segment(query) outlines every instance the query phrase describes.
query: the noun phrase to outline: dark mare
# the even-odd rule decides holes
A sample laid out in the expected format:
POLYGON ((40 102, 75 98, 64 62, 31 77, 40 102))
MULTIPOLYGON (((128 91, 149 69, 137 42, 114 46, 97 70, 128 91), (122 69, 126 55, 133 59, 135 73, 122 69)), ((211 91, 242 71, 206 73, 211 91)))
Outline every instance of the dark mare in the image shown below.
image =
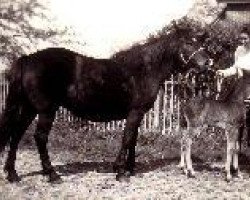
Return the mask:
POLYGON ((79 54, 63 48, 48 48, 26 56, 21 56, 12 66, 9 76, 9 92, 6 102, 6 108, 2 114, 0 124, 0 151, 4 150, 5 146, 9 144, 10 148, 4 169, 7 173, 7 179, 12 182, 21 180, 15 169, 16 154, 19 142, 27 128, 38 113, 38 122, 34 136, 40 157, 44 175, 48 175, 50 182, 60 181, 60 177, 56 172, 51 164, 47 148, 48 136, 51 129, 56 112, 59 106, 63 106, 76 115, 88 120, 101 122, 113 120, 127 119, 121 147, 113 167, 117 173, 117 180, 125 180, 134 172, 135 160, 135 149, 138 133, 138 129, 145 113, 152 107, 160 87, 166 78, 173 74, 186 71, 191 68, 195 68, 199 70, 207 69, 210 60, 208 55, 201 46, 201 41, 195 41, 190 29, 176 28, 167 35, 151 40, 151 41, 115 55, 110 59, 97 59, 79 54))

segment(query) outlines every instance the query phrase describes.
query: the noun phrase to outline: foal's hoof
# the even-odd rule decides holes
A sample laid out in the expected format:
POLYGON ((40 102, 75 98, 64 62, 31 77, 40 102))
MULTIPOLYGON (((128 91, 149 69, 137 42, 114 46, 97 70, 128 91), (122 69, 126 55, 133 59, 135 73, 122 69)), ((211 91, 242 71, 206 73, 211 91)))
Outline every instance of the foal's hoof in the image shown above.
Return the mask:
POLYGON ((126 173, 129 173, 130 178, 131 176, 135 176, 136 174, 134 170, 131 170, 126 173))
POLYGON ((116 176, 116 180, 120 182, 130 182, 130 173, 128 172, 124 172, 126 173, 118 173, 116 176))
POLYGON ((187 170, 187 177, 190 178, 195 178, 195 173, 189 170, 187 170))
POLYGON ((238 172, 238 173, 234 175, 235 177, 239 179, 243 179, 243 177, 242 173, 238 172))
POLYGON ((232 176, 227 175, 225 179, 225 181, 229 183, 230 181, 231 183, 232 177, 232 176))
POLYGON ((11 173, 9 174, 8 174, 6 178, 10 183, 19 182, 21 181, 21 179, 18 175, 17 173, 11 173))
POLYGON ((59 184, 63 182, 61 178, 58 174, 54 172, 55 173, 51 173, 49 176, 49 178, 48 182, 55 184, 59 184))

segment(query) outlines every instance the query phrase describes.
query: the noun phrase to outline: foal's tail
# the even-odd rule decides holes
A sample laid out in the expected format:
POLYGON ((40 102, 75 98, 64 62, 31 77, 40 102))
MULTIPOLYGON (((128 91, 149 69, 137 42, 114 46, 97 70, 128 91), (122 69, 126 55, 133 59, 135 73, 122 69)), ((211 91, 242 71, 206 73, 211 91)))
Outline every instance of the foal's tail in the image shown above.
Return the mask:
POLYGON ((14 63, 13 64, 7 76, 9 83, 9 91, 7 97, 6 96, 5 108, 2 113, 0 117, 0 152, 2 152, 10 141, 13 128, 15 128, 15 123, 18 118, 21 103, 22 99, 22 70, 24 62, 25 57, 21 57, 14 63))
POLYGON ((242 151, 242 145, 243 141, 244 131, 245 127, 243 123, 239 128, 238 131, 239 134, 238 135, 239 149, 239 153, 243 152, 242 151))

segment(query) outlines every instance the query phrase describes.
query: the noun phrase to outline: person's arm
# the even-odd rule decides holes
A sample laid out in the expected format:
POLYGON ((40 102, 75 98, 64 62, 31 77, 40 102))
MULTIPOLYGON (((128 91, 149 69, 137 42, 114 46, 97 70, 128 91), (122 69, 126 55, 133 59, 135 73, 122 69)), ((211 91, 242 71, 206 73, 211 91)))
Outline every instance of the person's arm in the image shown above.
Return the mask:
POLYGON ((250 73, 250 53, 249 53, 244 56, 238 58, 234 64, 230 67, 223 70, 217 70, 217 75, 224 77, 228 77, 234 75, 242 76, 243 75, 243 71, 249 71, 250 73))
POLYGON ((217 69, 216 74, 223 77, 229 77, 237 74, 238 72, 238 70, 236 66, 234 65, 230 67, 222 70, 218 70, 217 69))

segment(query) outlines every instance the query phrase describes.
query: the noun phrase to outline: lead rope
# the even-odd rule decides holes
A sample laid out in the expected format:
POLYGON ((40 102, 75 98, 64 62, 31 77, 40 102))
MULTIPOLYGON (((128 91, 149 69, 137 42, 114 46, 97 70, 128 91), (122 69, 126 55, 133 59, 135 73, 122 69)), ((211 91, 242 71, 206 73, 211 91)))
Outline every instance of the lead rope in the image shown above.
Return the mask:
POLYGON ((215 100, 219 100, 219 98, 221 91, 223 79, 221 76, 218 76, 216 79, 216 95, 215 100))

